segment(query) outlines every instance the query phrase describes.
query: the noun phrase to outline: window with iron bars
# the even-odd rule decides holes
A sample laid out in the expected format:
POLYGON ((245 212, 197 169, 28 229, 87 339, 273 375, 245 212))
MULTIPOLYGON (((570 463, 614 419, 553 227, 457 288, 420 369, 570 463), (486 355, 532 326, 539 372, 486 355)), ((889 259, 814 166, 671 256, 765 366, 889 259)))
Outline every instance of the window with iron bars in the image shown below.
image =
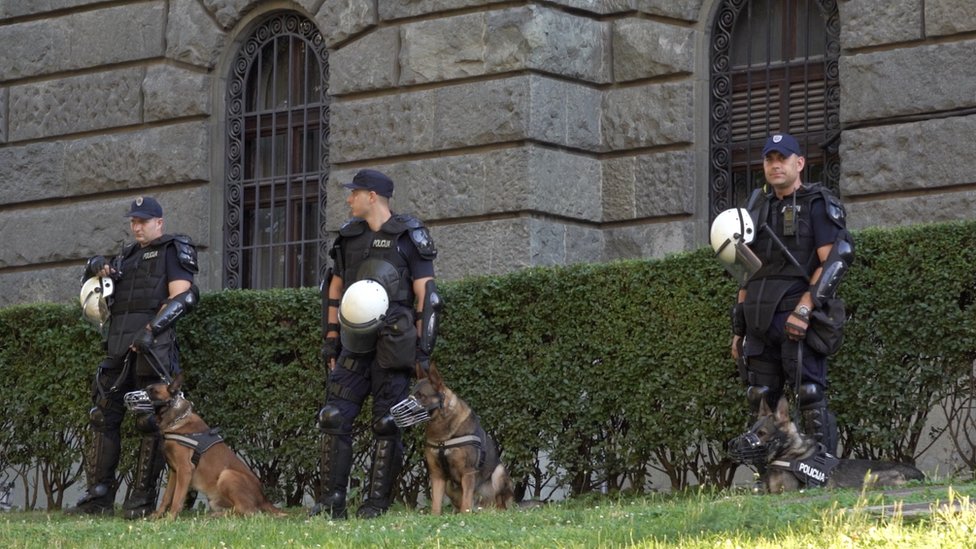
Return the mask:
POLYGON ((765 140, 771 133, 786 132, 797 138, 807 160, 802 176, 805 182, 820 182, 836 190, 839 177, 839 84, 838 80, 839 26, 836 0, 726 0, 717 12, 713 30, 710 87, 711 96, 709 197, 710 201, 709 221, 726 209, 744 204, 751 191, 765 184, 761 154, 765 140))
POLYGON ((235 58, 228 80, 227 116, 228 146, 225 187, 224 246, 224 287, 259 289, 318 285, 328 261, 325 231, 326 182, 328 177, 328 130, 329 104, 327 92, 328 61, 324 40, 312 21, 296 14, 278 13, 267 18, 254 28, 235 58))

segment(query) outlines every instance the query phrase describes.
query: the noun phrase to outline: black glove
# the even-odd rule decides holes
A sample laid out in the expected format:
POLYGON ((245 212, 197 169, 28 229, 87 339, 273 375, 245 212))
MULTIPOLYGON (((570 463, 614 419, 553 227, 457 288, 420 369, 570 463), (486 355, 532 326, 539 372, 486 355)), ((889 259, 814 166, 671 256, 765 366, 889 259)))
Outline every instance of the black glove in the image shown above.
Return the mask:
POLYGON ((731 316, 732 331, 734 335, 743 336, 746 334, 746 322, 744 310, 742 303, 737 303, 732 307, 730 316, 731 316))
POLYGON ((334 337, 329 337, 324 340, 322 347, 322 354, 325 365, 328 369, 331 363, 331 360, 337 358, 339 349, 338 338, 334 337))
POLYGON ((430 357, 419 345, 415 352, 415 359, 416 363, 420 366, 425 373, 429 373, 430 367, 430 357))
POLYGON ((85 279, 98 275, 107 264, 107 260, 102 256, 98 255, 90 258, 87 262, 83 279, 85 279))
POLYGON ((137 352, 144 353, 149 351, 154 341, 154 337, 151 331, 147 328, 136 334, 131 345, 137 352))

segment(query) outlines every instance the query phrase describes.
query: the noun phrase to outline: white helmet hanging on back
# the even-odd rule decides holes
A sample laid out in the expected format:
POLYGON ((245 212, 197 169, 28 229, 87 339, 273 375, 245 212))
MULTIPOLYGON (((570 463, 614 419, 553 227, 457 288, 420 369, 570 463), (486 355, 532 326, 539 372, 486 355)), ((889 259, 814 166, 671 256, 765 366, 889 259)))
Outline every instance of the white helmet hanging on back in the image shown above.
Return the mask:
POLYGON ((84 282, 80 292, 80 302, 83 312, 84 317, 90 322, 101 329, 108 320, 110 313, 107 299, 114 293, 114 282, 111 278, 94 276, 88 279, 84 282))
POLYGON ((364 353, 372 351, 375 347, 377 332, 382 324, 389 306, 389 296, 383 285, 373 279, 359 280, 347 288, 341 300, 339 309, 340 339, 344 348, 356 353, 364 353))
POLYGON ((758 271, 762 264, 758 257, 748 247, 756 238, 756 227, 748 211, 742 208, 732 208, 724 211, 717 216, 712 224, 710 232, 710 242, 716 256, 730 274, 738 280, 743 285, 758 271))

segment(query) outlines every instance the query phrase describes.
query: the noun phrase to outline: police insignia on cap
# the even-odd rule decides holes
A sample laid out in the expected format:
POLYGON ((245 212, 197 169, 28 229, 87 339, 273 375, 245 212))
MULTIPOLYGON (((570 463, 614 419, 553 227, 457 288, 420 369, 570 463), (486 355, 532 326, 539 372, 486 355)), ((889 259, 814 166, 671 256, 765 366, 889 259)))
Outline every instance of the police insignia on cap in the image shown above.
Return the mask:
POLYGON ((781 135, 774 135, 773 137, 772 135, 772 141, 775 143, 779 143, 781 140, 782 142, 783 136, 781 135))
POLYGON ((141 197, 136 198, 135 201, 136 206, 141 206, 143 203, 143 197, 139 196, 141 197))

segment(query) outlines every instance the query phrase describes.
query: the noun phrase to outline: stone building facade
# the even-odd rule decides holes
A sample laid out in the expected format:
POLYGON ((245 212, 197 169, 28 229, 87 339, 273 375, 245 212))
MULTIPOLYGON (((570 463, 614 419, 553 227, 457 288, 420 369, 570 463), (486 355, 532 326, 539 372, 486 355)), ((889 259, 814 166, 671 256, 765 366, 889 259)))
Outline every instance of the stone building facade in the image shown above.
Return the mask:
MULTIPOLYGON (((319 239, 326 243, 347 215, 341 184, 362 167, 381 168, 399 182, 393 208, 427 219, 441 253, 437 267, 441 278, 503 273, 529 266, 654 257, 707 245, 715 146, 712 65, 718 22, 728 10, 744 10, 748 0, 0 0, 0 288, 0 304, 76 299, 80 269, 88 256, 112 252, 126 236, 125 207, 137 195, 152 194, 164 204, 168 229, 190 234, 201 246, 201 288, 212 291, 229 285, 228 182, 233 180, 232 71, 247 40, 268 18, 286 14, 307 25, 327 58, 328 118, 322 119, 319 239)), ((825 95, 837 158, 836 184, 849 207, 850 225, 859 228, 974 217, 976 186, 965 159, 976 156, 976 63, 976 12, 970 0, 811 0, 832 17, 835 39, 826 48, 836 60, 836 93, 825 95)))

